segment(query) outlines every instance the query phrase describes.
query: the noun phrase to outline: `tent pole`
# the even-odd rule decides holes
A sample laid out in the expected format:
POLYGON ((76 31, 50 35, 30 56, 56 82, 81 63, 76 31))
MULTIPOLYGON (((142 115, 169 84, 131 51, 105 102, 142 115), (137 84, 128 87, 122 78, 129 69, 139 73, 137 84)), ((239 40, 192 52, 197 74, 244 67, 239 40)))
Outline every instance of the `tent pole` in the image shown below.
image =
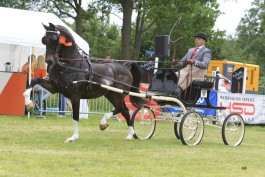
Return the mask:
MULTIPOLYGON (((29 67, 28 80, 28 85, 30 85, 31 81, 31 72, 32 72, 31 68, 32 60, 32 53, 33 49, 32 51, 33 47, 31 47, 29 53, 30 54, 29 57, 29 67)), ((30 117, 30 112, 28 112, 28 120, 30 117)))

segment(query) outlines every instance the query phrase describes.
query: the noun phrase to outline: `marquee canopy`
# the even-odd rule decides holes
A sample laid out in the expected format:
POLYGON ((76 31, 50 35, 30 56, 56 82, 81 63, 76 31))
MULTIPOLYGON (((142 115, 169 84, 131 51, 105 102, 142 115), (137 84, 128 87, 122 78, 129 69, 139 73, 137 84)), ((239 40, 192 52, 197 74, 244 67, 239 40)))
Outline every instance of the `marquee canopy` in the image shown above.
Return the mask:
POLYGON ((50 22, 56 25, 61 25, 67 28, 71 32, 77 43, 79 47, 87 53, 89 53, 89 47, 88 43, 77 34, 69 27, 55 15, 51 13, 47 13, 30 11, 0 7, 0 25, 1 23, 0 32, 0 71, 4 69, 4 62, 11 62, 12 70, 17 70, 17 68, 21 68, 23 64, 27 61, 28 56, 32 53, 37 56, 40 54, 45 54, 45 46, 41 43, 41 39, 45 33, 42 23, 46 25, 50 22))

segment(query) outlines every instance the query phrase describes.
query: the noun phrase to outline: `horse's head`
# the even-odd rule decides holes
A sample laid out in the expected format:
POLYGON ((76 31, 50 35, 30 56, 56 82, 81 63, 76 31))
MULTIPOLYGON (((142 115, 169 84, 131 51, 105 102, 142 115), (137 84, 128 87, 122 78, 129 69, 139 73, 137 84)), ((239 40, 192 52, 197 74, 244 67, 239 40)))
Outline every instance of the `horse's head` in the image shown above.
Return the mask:
POLYGON ((60 58, 67 56, 66 52, 68 51, 68 53, 72 52, 73 51, 69 50, 71 47, 75 46, 75 42, 71 34, 66 28, 59 25, 56 26, 51 23, 49 23, 49 26, 43 25, 46 30, 45 36, 42 38, 42 42, 45 46, 46 44, 46 56, 45 61, 49 64, 57 63, 58 62, 60 58), (65 48, 66 46, 68 50, 64 50, 65 48))

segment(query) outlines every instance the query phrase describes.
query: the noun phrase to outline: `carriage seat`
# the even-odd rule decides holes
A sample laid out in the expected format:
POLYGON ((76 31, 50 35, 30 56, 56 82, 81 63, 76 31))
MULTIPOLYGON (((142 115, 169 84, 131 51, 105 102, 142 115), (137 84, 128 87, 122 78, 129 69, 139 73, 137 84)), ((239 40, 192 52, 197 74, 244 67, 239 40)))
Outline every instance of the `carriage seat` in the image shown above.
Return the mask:
POLYGON ((174 70, 173 69, 159 68, 156 73, 152 76, 151 81, 149 85, 148 91, 159 94, 160 95, 170 95, 175 94, 176 89, 178 84, 178 78, 174 70))
POLYGON ((213 88, 214 86, 214 82, 212 81, 206 80, 207 79, 203 80, 193 80, 192 83, 192 88, 197 89, 201 89, 199 90, 204 89, 209 90, 213 88))

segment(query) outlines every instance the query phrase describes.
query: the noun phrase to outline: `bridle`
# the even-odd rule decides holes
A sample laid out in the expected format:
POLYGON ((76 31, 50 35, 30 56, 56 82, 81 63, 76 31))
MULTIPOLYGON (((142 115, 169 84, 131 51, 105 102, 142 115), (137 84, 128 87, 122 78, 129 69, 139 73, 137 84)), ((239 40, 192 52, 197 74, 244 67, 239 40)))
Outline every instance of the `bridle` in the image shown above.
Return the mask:
POLYGON ((59 62, 59 52, 61 48, 61 46, 58 42, 59 37, 60 35, 58 31, 54 31, 46 30, 45 36, 42 39, 42 43, 47 46, 47 45, 51 42, 53 42, 57 41, 57 44, 55 50, 47 50, 47 47, 46 48, 46 54, 47 52, 53 54, 54 54, 54 64, 59 62), (49 33, 51 33, 54 35, 50 38, 47 37, 49 33))
POLYGON ((64 70, 70 71, 69 70, 73 71, 80 72, 88 74, 89 81, 90 80, 93 78, 93 70, 91 62, 84 58, 88 57, 87 56, 87 55, 76 43, 77 49, 82 51, 82 57, 79 59, 70 59, 60 58, 60 53, 63 46, 67 47, 71 47, 73 45, 72 42, 66 42, 66 40, 65 36, 60 35, 60 33, 61 32, 57 31, 46 30, 45 36, 42 39, 42 43, 47 46, 50 43, 50 44, 56 42, 56 46, 54 50, 47 50, 47 47, 46 48, 46 52, 47 52, 54 55, 54 60, 52 65, 57 65, 64 70), (67 60, 71 61, 76 60, 80 60, 82 61, 81 66, 80 68, 71 66, 63 62, 60 62, 63 60, 67 60), (84 64, 85 60, 87 61, 88 67, 89 68, 84 68, 84 64), (48 34, 52 34, 52 36, 48 38, 48 34))

